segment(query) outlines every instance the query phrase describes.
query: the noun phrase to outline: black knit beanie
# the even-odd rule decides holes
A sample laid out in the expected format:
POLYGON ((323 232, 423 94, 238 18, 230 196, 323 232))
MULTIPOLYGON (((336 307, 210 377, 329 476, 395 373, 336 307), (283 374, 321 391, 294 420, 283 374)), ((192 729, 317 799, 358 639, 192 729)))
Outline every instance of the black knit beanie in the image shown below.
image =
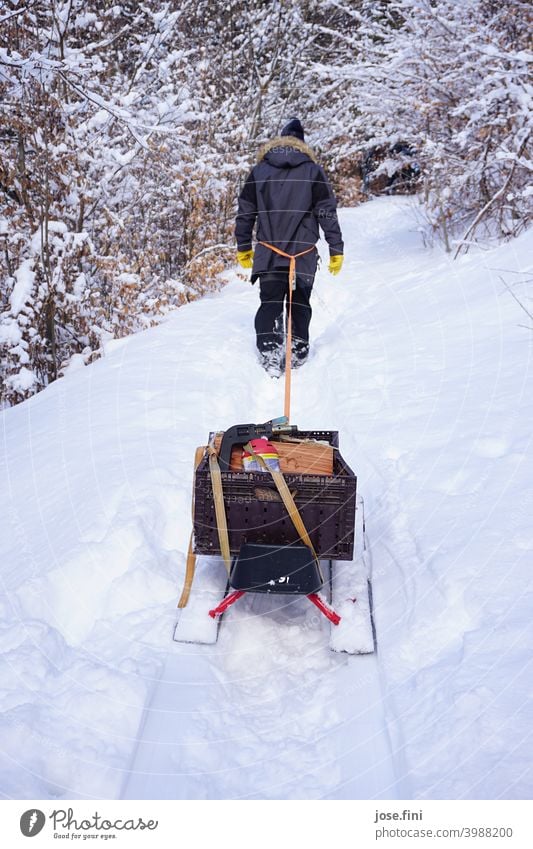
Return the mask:
POLYGON ((291 118, 291 120, 285 125, 281 131, 281 136, 292 136, 304 141, 304 130, 302 124, 298 118, 291 118))

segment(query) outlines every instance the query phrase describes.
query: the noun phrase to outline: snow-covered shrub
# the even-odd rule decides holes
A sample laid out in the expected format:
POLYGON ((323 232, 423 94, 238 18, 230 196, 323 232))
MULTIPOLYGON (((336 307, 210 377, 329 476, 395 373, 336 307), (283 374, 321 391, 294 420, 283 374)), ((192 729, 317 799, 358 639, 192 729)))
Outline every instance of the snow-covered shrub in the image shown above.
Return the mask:
MULTIPOLYGON (((529 37, 531 29, 531 4, 514 0, 504 4, 487 0, 406 0, 366 1, 351 7, 342 5, 343 13, 350 18, 339 37, 337 55, 312 66, 309 72, 318 92, 316 108, 325 118, 323 135, 325 143, 337 147, 342 121, 354 155, 363 147, 392 146, 404 140, 415 148, 424 178, 424 201, 430 226, 451 246, 451 239, 467 242, 487 233, 505 237, 515 235, 528 223, 530 208, 528 181, 531 165, 528 150, 532 124, 529 37)), ((339 9, 335 0, 325 0, 324 8, 339 9)), ((349 153, 344 142, 343 156, 349 153)))
POLYGON ((218 274, 229 257, 228 249, 205 250, 230 239, 230 198, 234 193, 234 180, 220 176, 220 165, 206 145, 197 144, 198 126, 205 118, 192 98, 188 78, 195 75, 180 27, 181 11, 162 12, 157 2, 104 7, 95 0, 64 3, 37 1, 19 8, 15 2, 3 21, 0 55, 0 134, 4 149, 0 164, 0 333, 1 403, 15 403, 41 388, 62 373, 72 357, 82 355, 86 362, 101 350, 103 340, 133 332, 159 320, 165 312, 219 284, 218 274))

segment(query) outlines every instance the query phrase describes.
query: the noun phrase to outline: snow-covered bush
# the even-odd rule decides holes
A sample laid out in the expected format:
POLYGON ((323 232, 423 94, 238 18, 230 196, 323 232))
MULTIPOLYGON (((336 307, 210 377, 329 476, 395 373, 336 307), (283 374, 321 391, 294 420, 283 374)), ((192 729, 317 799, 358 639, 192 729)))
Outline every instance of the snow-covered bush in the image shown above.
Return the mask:
POLYGON ((195 74, 180 26, 181 12, 156 3, 111 5, 79 0, 62 3, 37 0, 18 9, 15 2, 3 17, 0 56, 0 93, 3 106, 0 120, 3 154, 0 163, 0 269, 2 276, 0 308, 0 365, 2 372, 1 402, 14 403, 42 387, 62 373, 72 356, 82 354, 86 361, 101 350, 103 339, 130 333, 158 320, 166 311, 218 284, 217 276, 229 254, 227 250, 216 257, 209 253, 191 266, 195 254, 211 245, 229 240, 229 216, 218 214, 228 205, 229 179, 219 179, 219 164, 200 147, 190 144, 199 124, 198 101, 193 101, 187 79, 195 74))
MULTIPOLYGON (((531 163, 528 152, 532 123, 529 38, 531 27, 531 4, 513 0, 504 4, 487 0, 388 0, 382 3, 373 1, 341 7, 350 20, 339 35, 338 57, 311 66, 311 79, 325 86, 316 106, 326 118, 324 139, 335 147, 341 130, 351 139, 351 149, 355 156, 362 146, 391 145, 404 141, 415 147, 424 177, 424 200, 430 226, 451 246, 452 238, 464 242, 488 233, 506 237, 515 235, 528 223, 530 194, 528 183, 531 163)), ((325 6, 336 10, 340 7, 335 0, 325 0, 325 6)), ((344 140, 344 157, 350 149, 344 140)))

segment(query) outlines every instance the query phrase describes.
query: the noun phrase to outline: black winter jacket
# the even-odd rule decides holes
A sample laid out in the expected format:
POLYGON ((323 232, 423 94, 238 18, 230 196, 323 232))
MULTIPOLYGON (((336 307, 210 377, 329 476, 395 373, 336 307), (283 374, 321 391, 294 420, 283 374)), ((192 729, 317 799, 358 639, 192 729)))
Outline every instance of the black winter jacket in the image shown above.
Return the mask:
MULTIPOLYGON (((251 250, 254 226, 257 222, 256 240, 267 242, 290 254, 295 254, 315 245, 319 238, 319 223, 329 246, 330 255, 342 254, 344 247, 336 210, 336 201, 328 180, 321 166, 317 164, 313 152, 305 143, 294 137, 286 136, 273 139, 260 150, 258 163, 252 170, 239 197, 235 231, 238 251, 251 250)), ((255 281, 263 272, 288 269, 289 261, 263 246, 256 244, 251 280, 255 281)), ((296 272, 302 283, 312 284, 317 265, 318 255, 316 248, 296 260, 296 272)))

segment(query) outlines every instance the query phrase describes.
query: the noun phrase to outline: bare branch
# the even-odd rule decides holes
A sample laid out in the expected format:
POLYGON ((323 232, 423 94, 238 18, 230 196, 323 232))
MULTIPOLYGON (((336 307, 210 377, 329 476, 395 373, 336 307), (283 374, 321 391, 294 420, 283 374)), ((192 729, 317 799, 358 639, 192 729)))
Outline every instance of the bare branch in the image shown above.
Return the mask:
MULTIPOLYGON (((454 255, 455 260, 463 247, 463 244, 474 231, 484 216, 494 204, 506 191, 511 181, 515 171, 516 163, 514 163, 505 182, 493 196, 484 206, 476 216, 474 220, 465 233, 454 255)), ((526 146, 529 136, 529 134, 523 141, 518 153, 518 157, 521 155, 526 146)))
POLYGON ((533 316, 515 294, 505 280, 500 276, 499 278, 509 293, 518 304, 528 317, 533 321, 533 316))

